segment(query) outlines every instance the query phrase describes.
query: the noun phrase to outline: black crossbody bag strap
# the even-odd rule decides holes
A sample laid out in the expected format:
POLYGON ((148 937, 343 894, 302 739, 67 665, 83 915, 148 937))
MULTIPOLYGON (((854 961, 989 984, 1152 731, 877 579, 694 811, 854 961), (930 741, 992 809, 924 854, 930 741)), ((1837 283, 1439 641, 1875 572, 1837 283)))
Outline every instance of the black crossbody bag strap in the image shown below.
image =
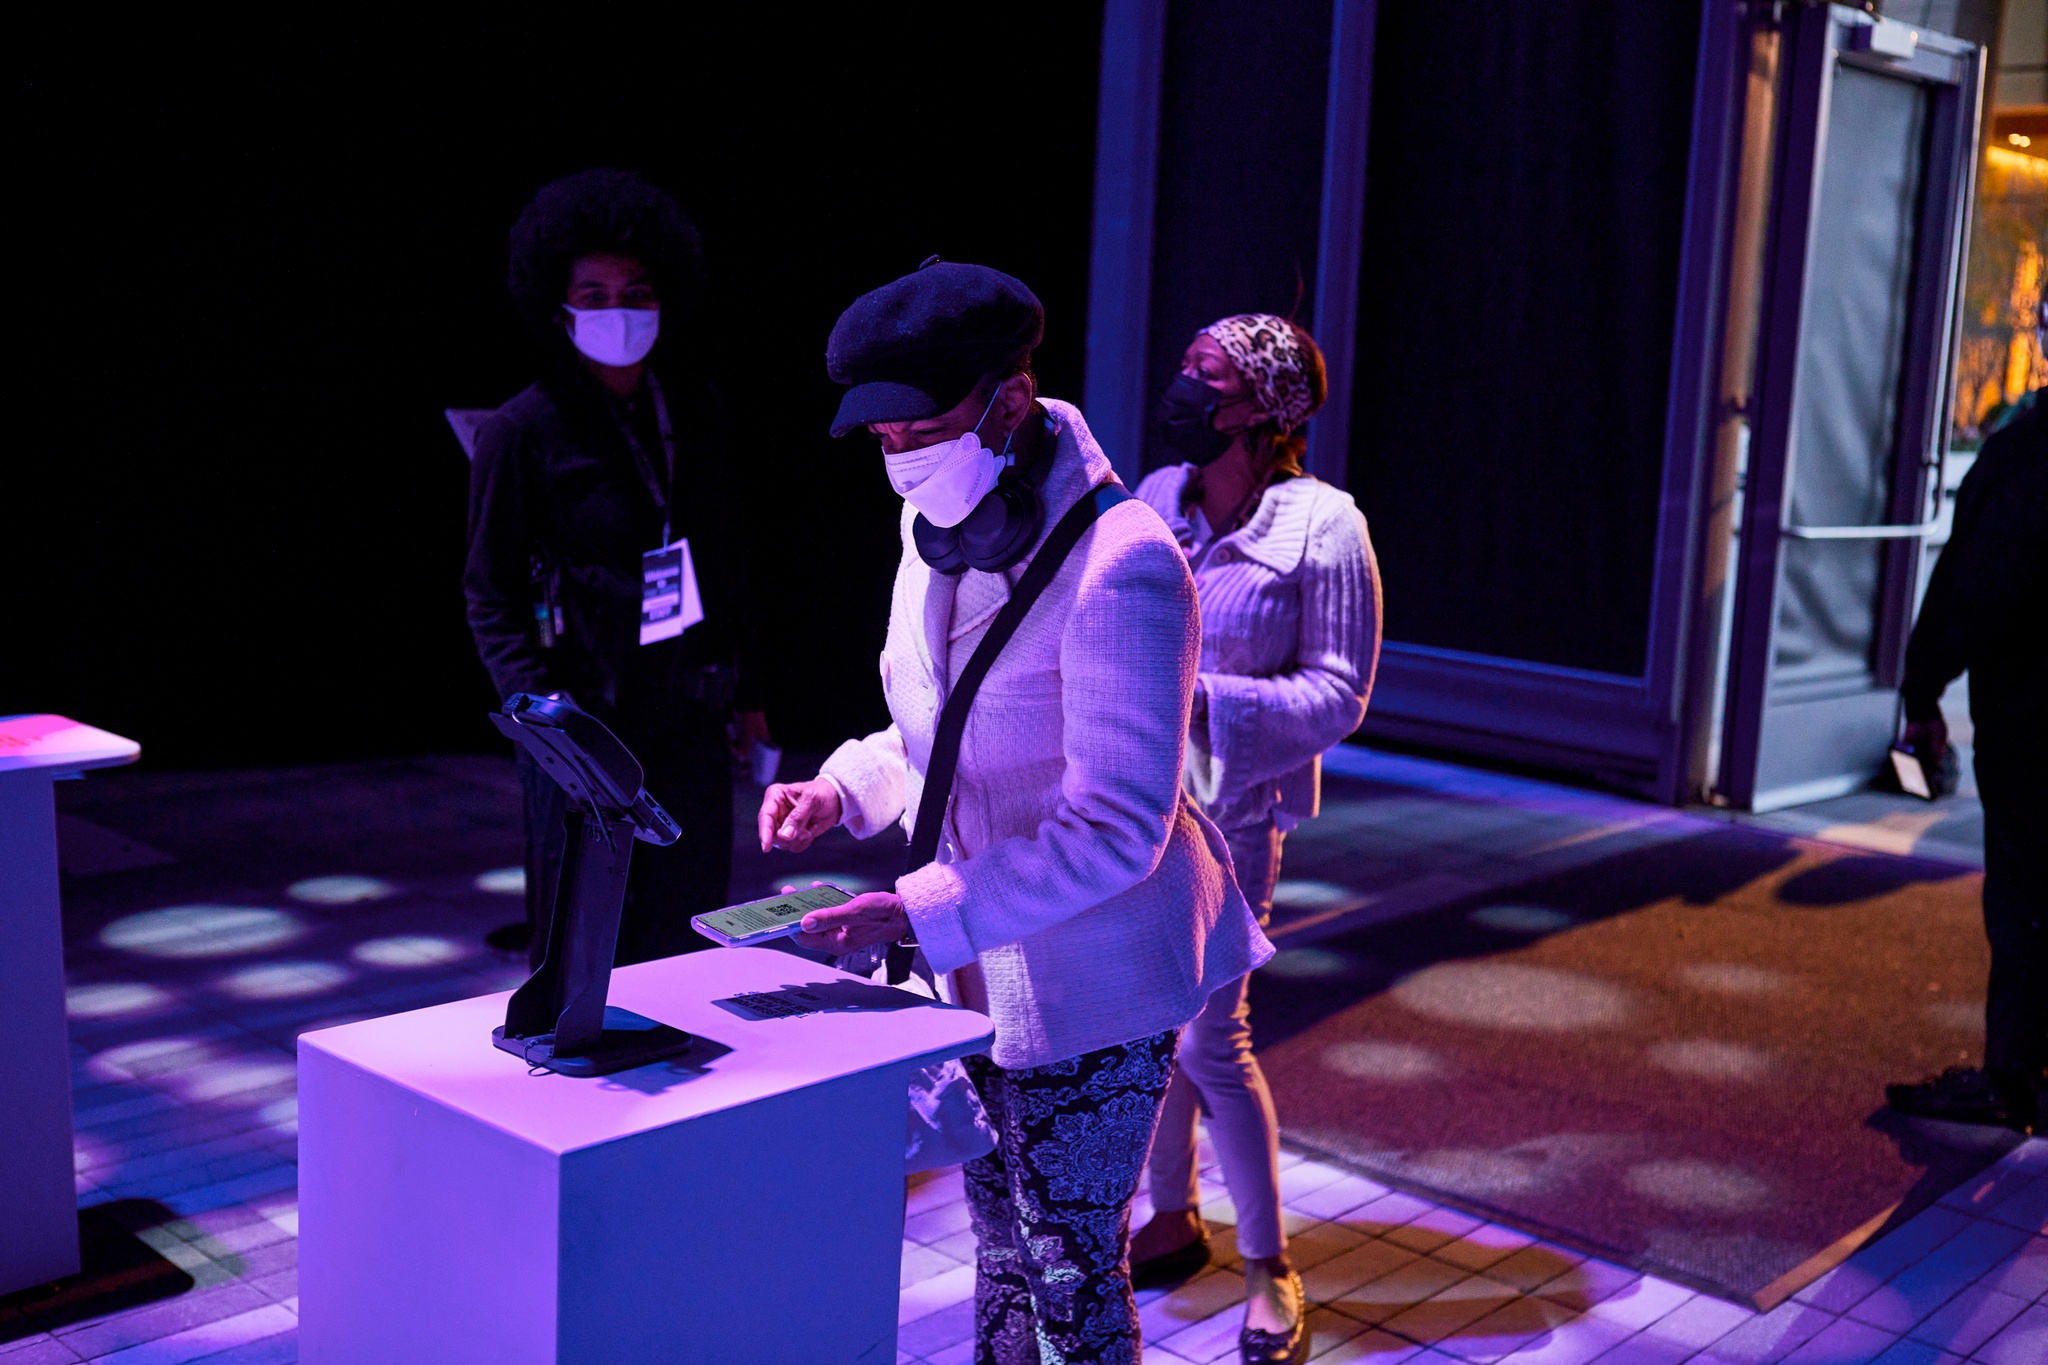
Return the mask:
MULTIPOLYGON (((996 659, 1063 564, 1083 533, 1107 510, 1132 496, 1114 483, 1105 482, 1092 489, 1071 507, 1043 542, 959 676, 944 705, 935 734, 905 870, 915 872, 935 859, 965 726, 975 695, 996 659)), ((907 980, 914 950, 905 944, 890 945, 887 955, 888 979, 892 984, 907 980)))

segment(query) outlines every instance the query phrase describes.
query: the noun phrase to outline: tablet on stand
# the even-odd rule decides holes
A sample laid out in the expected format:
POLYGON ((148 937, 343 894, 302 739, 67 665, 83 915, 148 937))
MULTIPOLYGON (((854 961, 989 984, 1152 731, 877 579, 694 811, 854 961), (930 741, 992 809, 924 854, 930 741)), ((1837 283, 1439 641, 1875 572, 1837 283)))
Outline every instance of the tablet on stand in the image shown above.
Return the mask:
POLYGON ((541 965, 510 999, 504 1025, 492 1031, 493 1044, 539 1069, 579 1077, 600 1076, 672 1057, 690 1049, 690 1035, 634 1012, 606 1004, 634 841, 670 846, 681 834, 673 819, 644 791, 642 766, 608 728, 565 698, 516 694, 491 719, 498 729, 532 756, 569 797, 565 847, 541 965))

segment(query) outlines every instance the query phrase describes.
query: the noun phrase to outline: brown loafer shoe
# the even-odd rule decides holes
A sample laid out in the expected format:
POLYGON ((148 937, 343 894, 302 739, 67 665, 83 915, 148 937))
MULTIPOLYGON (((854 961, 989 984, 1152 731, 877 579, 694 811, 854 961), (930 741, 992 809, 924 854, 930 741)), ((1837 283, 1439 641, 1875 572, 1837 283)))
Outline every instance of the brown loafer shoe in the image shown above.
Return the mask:
POLYGON ((1241 1330, 1239 1344, 1240 1359, 1243 1365, 1299 1365, 1306 1360, 1310 1342, 1306 1321, 1309 1309, 1298 1273, 1290 1272, 1288 1278, 1292 1285, 1299 1313, 1291 1331, 1285 1334, 1273 1333, 1247 1326, 1241 1330))

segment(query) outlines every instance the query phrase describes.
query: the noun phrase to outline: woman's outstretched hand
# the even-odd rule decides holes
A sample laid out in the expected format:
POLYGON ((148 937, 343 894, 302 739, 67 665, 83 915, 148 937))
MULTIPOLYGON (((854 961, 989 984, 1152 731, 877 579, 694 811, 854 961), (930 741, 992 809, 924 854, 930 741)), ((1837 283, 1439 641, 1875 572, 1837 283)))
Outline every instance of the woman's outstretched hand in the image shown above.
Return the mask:
POLYGON ((838 791, 829 781, 820 778, 796 783, 772 784, 765 790, 757 821, 761 848, 764 853, 779 848, 793 852, 803 852, 817 837, 839 824, 842 813, 838 791))
POLYGON ((873 892, 860 895, 843 904, 810 912, 801 921, 801 931, 792 936, 796 943, 808 949, 843 954, 880 944, 897 942, 907 936, 911 927, 900 897, 892 892, 873 892))

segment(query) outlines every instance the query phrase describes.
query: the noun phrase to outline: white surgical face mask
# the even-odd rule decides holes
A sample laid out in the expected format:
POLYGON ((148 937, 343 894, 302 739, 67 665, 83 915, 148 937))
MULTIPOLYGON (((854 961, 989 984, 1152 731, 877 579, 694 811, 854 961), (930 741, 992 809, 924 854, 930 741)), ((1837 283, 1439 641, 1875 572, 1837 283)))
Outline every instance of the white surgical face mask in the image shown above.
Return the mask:
POLYGON ((1004 465, 1000 456, 982 445, 976 432, 994 405, 994 393, 975 428, 954 439, 913 450, 883 454, 892 487, 933 524, 946 529, 958 525, 995 486, 1004 465))
POLYGON ((565 308, 570 318, 569 334, 576 349, 591 360, 606 366, 623 367, 639 363, 651 350, 659 334, 660 310, 624 308, 589 310, 565 308))

